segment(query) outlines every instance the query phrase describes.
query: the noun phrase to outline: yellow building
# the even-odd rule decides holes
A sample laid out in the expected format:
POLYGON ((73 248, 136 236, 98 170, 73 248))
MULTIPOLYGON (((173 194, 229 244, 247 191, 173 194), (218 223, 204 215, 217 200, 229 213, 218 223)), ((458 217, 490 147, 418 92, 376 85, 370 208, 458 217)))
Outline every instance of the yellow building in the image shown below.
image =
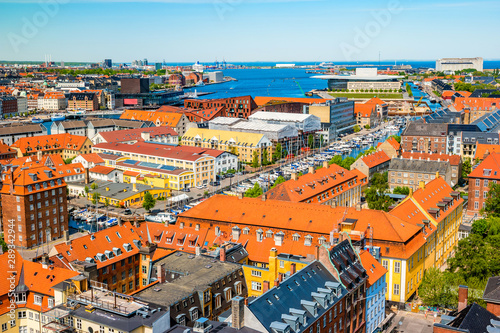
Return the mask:
POLYGON ((136 144, 106 143, 101 143, 96 145, 92 148, 93 152, 115 157, 107 159, 103 157, 106 163, 119 169, 133 171, 142 173, 146 171, 151 174, 159 176, 169 174, 169 185, 171 189, 180 190, 184 188, 206 184, 215 179, 215 162, 216 158, 213 155, 219 152, 208 149, 202 149, 194 147, 184 147, 142 142, 136 144), (117 154, 121 157, 116 158, 117 154))
POLYGON ((282 281, 285 276, 289 276, 295 272, 300 270, 309 264, 304 257, 286 254, 278 254, 276 247, 270 250, 269 264, 261 264, 258 266, 246 265, 242 265, 248 290, 248 297, 252 296, 257 297, 261 295, 266 291, 274 286, 278 281, 282 281))
POLYGON ((259 163, 261 165, 266 151, 268 160, 271 160, 273 149, 272 143, 265 135, 256 133, 228 131, 196 128, 189 128, 181 139, 181 145, 186 146, 206 148, 221 150, 237 155, 240 162, 252 163, 254 154, 258 156, 259 163))
MULTIPOLYGON (((89 190, 87 196, 88 200, 93 200, 94 193, 99 193, 99 202, 104 204, 108 203, 113 206, 122 206, 126 207, 142 205, 146 192, 149 192, 155 199, 162 198, 166 198, 171 193, 167 189, 136 183, 130 184, 126 183, 96 182, 98 184, 98 188, 92 190, 92 186, 88 186, 89 190)), ((78 186, 84 186, 83 184, 78 186)))
MULTIPOLYGON (((402 270, 400 275, 393 273, 387 277, 388 286, 394 285, 397 281, 404 289, 405 301, 415 293, 422 280, 425 271, 432 267, 441 268, 453 253, 458 241, 458 230, 462 221, 463 201, 459 193, 454 191, 438 173, 436 179, 428 183, 420 182, 419 188, 414 192, 410 190, 410 195, 389 213, 423 230, 421 245, 406 261, 401 263, 402 270)), ((393 263, 384 257, 384 252, 381 248, 382 264, 390 271, 393 263)), ((388 291, 389 299, 392 300, 392 294, 389 286, 388 291)))

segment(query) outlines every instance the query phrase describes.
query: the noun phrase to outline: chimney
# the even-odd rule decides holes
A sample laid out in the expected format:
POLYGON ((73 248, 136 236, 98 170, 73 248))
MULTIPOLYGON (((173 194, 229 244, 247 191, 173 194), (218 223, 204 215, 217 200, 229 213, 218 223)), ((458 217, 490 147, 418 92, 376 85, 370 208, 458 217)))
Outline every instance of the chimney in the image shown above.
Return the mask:
POLYGON ((413 195, 413 188, 411 185, 409 188, 409 195, 407 196, 412 197, 413 195))
POLYGON ((40 161, 41 161, 42 157, 43 156, 42 151, 38 150, 40 151, 37 151, 37 160, 40 161))
POLYGON ((162 283, 166 282, 166 278, 165 265, 164 263, 157 265, 157 279, 159 283, 162 283))
POLYGON ((90 169, 86 168, 84 170, 84 178, 85 184, 89 184, 90 182, 89 170, 90 169))
POLYGON ((323 168, 328 168, 329 167, 328 162, 329 161, 323 161, 323 168))
POLYGON ((232 303, 231 309, 232 313, 232 328, 238 330, 244 327, 244 312, 245 306, 247 303, 246 299, 240 296, 237 296, 232 299, 231 303, 232 303))
POLYGON ((15 169, 11 168, 10 168, 10 194, 12 195, 14 192, 14 188, 13 171, 15 169))
POLYGON ((362 209, 362 204, 361 203, 357 203, 355 207, 356 207, 356 211, 361 211, 362 209))
POLYGON ((184 227, 184 222, 180 222, 179 225, 179 229, 183 229, 184 227))
POLYGON ((43 253, 45 254, 42 254, 41 258, 42 268, 43 268, 47 269, 49 264, 49 257, 47 253, 43 253))
POLYGON ((243 199, 244 195, 245 194, 241 192, 240 193, 239 192, 237 196, 238 198, 239 199, 243 199))
POLYGON ((459 286, 458 295, 458 310, 459 312, 466 308, 467 307, 468 299, 468 287, 463 285, 461 285, 459 286))
POLYGON ((137 216, 134 216, 134 227, 138 228, 140 224, 138 220, 137 221, 137 216))
POLYGON ((284 278, 284 274, 283 273, 279 273, 278 278, 280 283, 283 282, 284 278))
POLYGON ((266 201, 266 194, 263 194, 261 197, 262 202, 263 201, 266 201))
POLYGON ((274 287, 279 287, 280 282, 279 279, 280 278, 276 278, 274 281, 274 287))
POLYGON ((137 184, 135 183, 133 183, 133 192, 137 192, 137 184))
POLYGON ((315 169, 314 166, 309 166, 309 170, 308 168, 309 171, 307 171, 311 174, 314 174, 315 173, 315 169))
POLYGON ((295 263, 291 263, 290 270, 290 275, 292 275, 296 273, 296 265, 295 263))
POLYGON ((291 180, 298 180, 299 176, 298 178, 298 174, 297 172, 293 172, 292 174, 291 172, 291 180))
POLYGON ((436 178, 439 178, 440 177, 439 172, 440 171, 436 171, 436 178))
POLYGON ((219 259, 221 262, 225 262, 226 260, 226 250, 223 246, 222 248, 221 246, 219 254, 219 259))
POLYGON ((263 293, 267 292, 269 289, 269 281, 264 281, 263 284, 263 293))
POLYGON ((195 250, 195 254, 196 256, 200 256, 201 254, 201 248, 200 246, 196 246, 195 250))
POLYGON ((421 180, 419 182, 419 188, 421 189, 425 189, 425 181, 421 180))
POLYGON ((120 216, 117 218, 118 224, 119 226, 123 226, 123 222, 120 216))

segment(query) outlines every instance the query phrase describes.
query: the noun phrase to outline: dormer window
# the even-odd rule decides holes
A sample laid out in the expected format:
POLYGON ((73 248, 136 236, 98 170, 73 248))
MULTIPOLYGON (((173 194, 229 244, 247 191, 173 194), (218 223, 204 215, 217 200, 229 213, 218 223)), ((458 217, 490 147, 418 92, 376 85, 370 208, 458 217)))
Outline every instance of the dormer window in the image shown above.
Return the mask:
POLYGON ((127 243, 123 244, 123 246, 125 250, 125 251, 129 252, 133 249, 132 248, 131 244, 127 243))
POLYGON ((248 227, 245 227, 243 230, 243 234, 246 235, 248 235, 250 230, 248 227))
POLYGON ((15 296, 15 302, 18 304, 22 303, 26 303, 26 293, 16 293, 15 296))
POLYGON ((296 234, 293 234, 292 239, 293 237, 293 241, 299 241, 300 235, 298 233, 294 233, 296 234))
POLYGON ((257 240, 258 242, 262 242, 263 238, 263 232, 260 228, 256 233, 257 233, 257 240))
POLYGON ((312 241, 313 237, 311 235, 307 235, 306 237, 305 235, 305 241, 304 245, 306 246, 310 246, 312 245, 312 241))
POLYGON ((266 238, 272 238, 273 236, 273 232, 272 230, 268 230, 266 233, 266 238))

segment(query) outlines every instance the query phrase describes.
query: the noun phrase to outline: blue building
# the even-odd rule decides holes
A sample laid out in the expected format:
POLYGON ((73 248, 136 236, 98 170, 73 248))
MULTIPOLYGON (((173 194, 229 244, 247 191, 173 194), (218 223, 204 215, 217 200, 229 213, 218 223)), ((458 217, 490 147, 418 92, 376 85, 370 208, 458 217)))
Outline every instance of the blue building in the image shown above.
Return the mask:
POLYGON ((366 319, 365 317, 366 325, 366 332, 369 333, 380 331, 382 323, 386 317, 385 307, 386 307, 385 291, 386 287, 386 275, 387 271, 372 255, 369 251, 362 251, 360 254, 362 264, 366 271, 368 276, 366 294, 366 319))

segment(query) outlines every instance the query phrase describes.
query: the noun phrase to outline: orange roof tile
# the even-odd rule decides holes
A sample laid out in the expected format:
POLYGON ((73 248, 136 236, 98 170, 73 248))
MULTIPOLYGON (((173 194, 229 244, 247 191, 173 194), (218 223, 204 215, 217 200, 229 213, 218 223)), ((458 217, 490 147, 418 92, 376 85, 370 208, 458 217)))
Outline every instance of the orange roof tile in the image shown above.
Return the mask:
POLYGON ((377 151, 366 156, 362 156, 361 159, 365 164, 370 169, 387 162, 391 160, 391 158, 383 151, 377 151))
POLYGON ((401 156, 402 158, 407 159, 425 160, 438 161, 449 161, 450 165, 457 166, 461 163, 461 156, 459 155, 446 154, 436 153, 428 153, 409 151, 404 151, 401 156))
POLYGON ((469 175, 469 178, 478 178, 491 179, 500 180, 500 154, 496 152, 492 152, 487 156, 484 159, 469 175))
POLYGON ((485 157, 485 155, 495 152, 500 154, 500 145, 486 144, 477 144, 475 152, 474 159, 479 159, 481 162, 485 157))
POLYGON ((104 160, 96 153, 90 153, 88 154, 82 154, 78 156, 82 157, 85 161, 96 164, 100 163, 104 163, 104 160))
POLYGON ((105 166, 101 165, 97 165, 90 169, 89 168, 89 172, 100 174, 107 175, 115 170, 115 168, 105 166))
POLYGON ((387 269, 386 269, 371 255, 369 251, 363 250, 359 254, 363 267, 366 271, 368 276, 367 287, 371 286, 387 273, 387 269))
POLYGON ((500 98, 488 98, 476 97, 472 98, 468 97, 459 97, 455 98, 454 107, 457 111, 461 111, 466 108, 474 111, 478 110, 483 111, 491 110, 493 107, 498 108, 500 102, 500 98))
POLYGON ((144 110, 125 110, 120 117, 120 119, 126 119, 144 121, 149 121, 153 122, 158 125, 159 124, 165 126, 176 127, 181 119, 182 119, 183 113, 169 112, 156 111, 144 110))
POLYGON ((18 139, 11 147, 19 149, 23 154, 30 153, 38 151, 46 151, 66 149, 73 150, 81 150, 84 144, 89 143, 90 140, 85 136, 80 136, 66 133, 64 134, 60 134, 46 135, 31 137, 26 137, 18 139))

